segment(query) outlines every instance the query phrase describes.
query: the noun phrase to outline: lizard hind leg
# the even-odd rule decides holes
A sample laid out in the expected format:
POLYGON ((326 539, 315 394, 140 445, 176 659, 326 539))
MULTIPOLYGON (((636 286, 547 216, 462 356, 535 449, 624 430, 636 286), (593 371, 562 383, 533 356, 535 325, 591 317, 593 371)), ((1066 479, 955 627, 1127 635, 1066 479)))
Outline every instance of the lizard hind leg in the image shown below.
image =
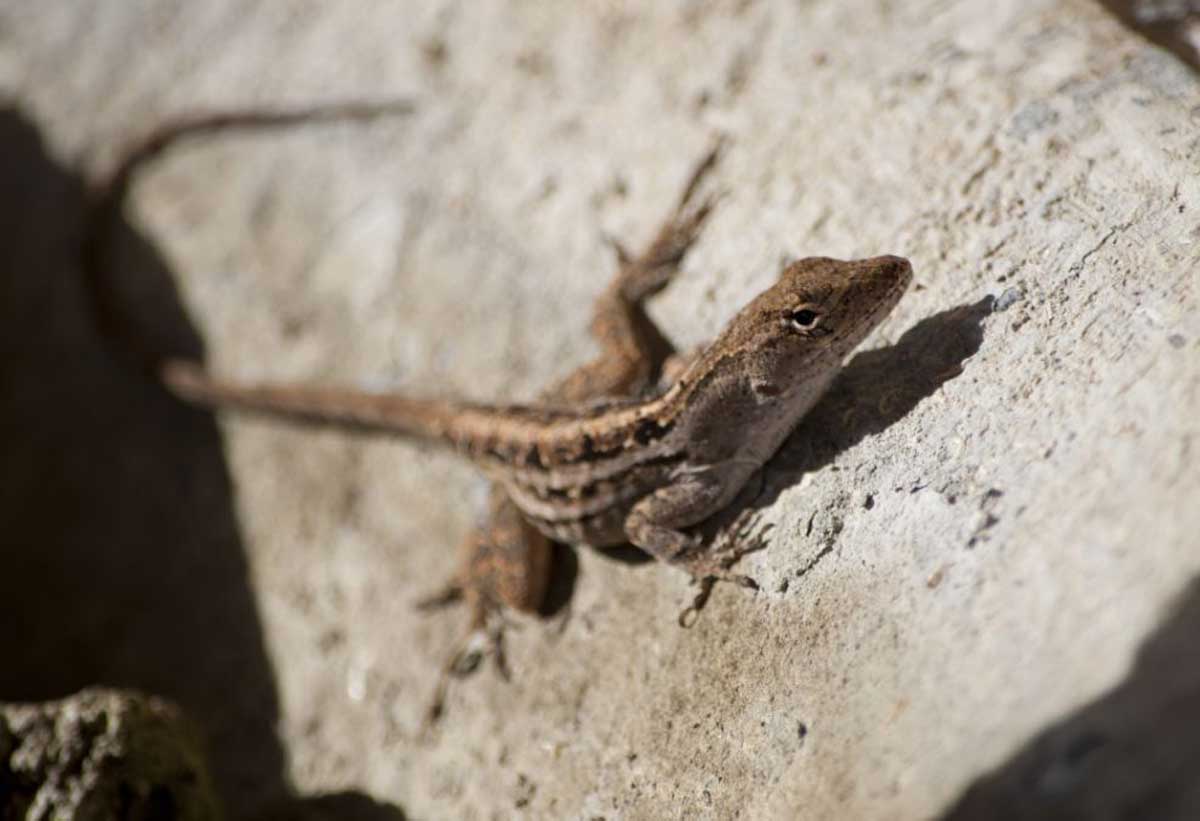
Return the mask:
POLYGON ((424 726, 426 730, 432 729, 444 715, 447 696, 453 680, 466 677, 477 671, 485 656, 491 655, 502 678, 506 681, 510 678, 504 652, 503 639, 505 625, 502 610, 492 602, 464 591, 459 597, 468 601, 471 613, 469 628, 457 642, 454 649, 443 664, 432 696, 425 713, 424 726))
POLYGON ((504 647, 504 634, 509 625, 503 614, 509 609, 529 613, 537 612, 545 597, 553 551, 553 543, 528 523, 503 491, 496 487, 491 494, 487 526, 472 531, 463 544, 463 570, 439 593, 423 602, 425 608, 466 601, 470 615, 467 629, 444 665, 427 717, 427 723, 433 724, 443 715, 445 699, 452 679, 465 677, 476 671, 485 657, 491 657, 502 680, 510 678, 504 647))

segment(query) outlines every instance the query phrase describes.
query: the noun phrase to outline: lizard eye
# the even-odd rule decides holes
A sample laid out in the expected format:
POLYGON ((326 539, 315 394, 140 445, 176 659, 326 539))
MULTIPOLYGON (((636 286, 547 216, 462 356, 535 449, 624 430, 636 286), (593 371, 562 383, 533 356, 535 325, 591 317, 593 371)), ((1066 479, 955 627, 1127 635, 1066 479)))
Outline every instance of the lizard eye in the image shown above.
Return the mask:
POLYGON ((820 315, 815 311, 808 307, 803 307, 790 311, 785 315, 786 321, 789 324, 795 329, 804 332, 810 331, 818 325, 820 320, 820 315))

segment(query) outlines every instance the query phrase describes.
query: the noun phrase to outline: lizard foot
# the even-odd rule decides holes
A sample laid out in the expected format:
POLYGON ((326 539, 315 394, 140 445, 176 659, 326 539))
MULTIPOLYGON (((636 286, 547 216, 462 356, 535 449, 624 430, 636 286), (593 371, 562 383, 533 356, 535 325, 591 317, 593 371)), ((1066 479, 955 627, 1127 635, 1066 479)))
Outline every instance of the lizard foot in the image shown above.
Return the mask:
POLYGON ((751 576, 732 572, 730 568, 744 556, 767 547, 766 535, 774 525, 767 525, 747 538, 748 531, 747 520, 740 515, 729 534, 702 555, 684 556, 679 562, 680 566, 693 575, 693 581, 699 585, 699 590, 689 606, 681 612, 678 619, 681 626, 686 628, 694 624, 700 612, 707 603, 713 589, 718 582, 731 583, 747 589, 758 590, 760 586, 751 576))
POLYGON ((456 581, 448 584, 442 589, 437 592, 418 600, 415 604, 415 608, 420 611, 426 611, 439 610, 461 601, 465 598, 465 593, 461 584, 456 581))
POLYGON ((680 563, 681 567, 691 573, 694 581, 699 585, 699 590, 689 606, 680 613, 678 620, 681 627, 689 627, 694 624, 700 612, 707 603, 713 589, 718 582, 730 583, 740 587, 752 590, 759 590, 759 585, 752 577, 730 571, 729 567, 739 556, 718 557, 705 556, 685 560, 680 563))
POLYGON ((511 676, 504 647, 504 631, 508 625, 498 611, 492 611, 473 619, 474 627, 460 642, 443 667, 423 721, 423 732, 427 733, 433 729, 444 715, 446 698, 452 681, 470 676, 478 670, 486 657, 491 656, 501 680, 511 681, 511 676))

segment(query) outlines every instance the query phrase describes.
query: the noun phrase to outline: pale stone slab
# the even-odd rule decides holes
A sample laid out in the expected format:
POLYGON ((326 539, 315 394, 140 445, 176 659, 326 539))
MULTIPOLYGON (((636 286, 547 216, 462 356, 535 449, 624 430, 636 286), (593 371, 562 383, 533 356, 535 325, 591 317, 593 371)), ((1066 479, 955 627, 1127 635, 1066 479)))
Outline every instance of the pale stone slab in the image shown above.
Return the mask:
MULTIPOLYGON (((692 630, 675 624, 692 593, 681 574, 581 553, 573 598, 557 622, 524 622, 510 635, 511 684, 486 671, 452 690, 446 722, 431 740, 419 737, 420 719, 438 668, 460 633, 462 614, 417 615, 411 607, 454 569, 454 547, 480 510, 481 482, 449 454, 223 418, 220 424, 239 536, 225 548, 244 552, 275 682, 286 775, 302 794, 355 789, 421 818, 923 818, 937 814, 1042 731, 1121 685, 1142 682, 1141 706, 1183 688, 1196 726, 1198 690, 1138 674, 1139 650, 1160 626, 1194 613, 1200 558, 1200 86, 1193 75, 1083 0, 496 3, 87 2, 0 1, 0 79, 63 167, 96 173, 132 135, 191 109, 411 97, 418 111, 396 121, 198 143, 169 157, 136 191, 135 222, 176 282, 218 369, 234 376, 332 380, 480 397, 526 398, 588 356, 587 304, 613 270, 604 234, 643 241, 715 131, 733 139, 717 177, 725 195, 677 283, 655 303, 654 314, 682 348, 705 340, 791 256, 901 254, 913 260, 917 284, 851 367, 838 392, 790 442, 769 474, 759 521, 774 525, 770 548, 744 562, 763 591, 719 590, 692 630)), ((1171 750, 1183 718, 1157 725, 1150 715, 1093 732, 1086 756, 1052 758, 1025 783, 1035 808, 1091 790, 1113 744, 1171 750)), ((1122 795, 1132 801, 1170 767, 1149 768, 1122 795)), ((1194 683, 1200 661, 1184 652, 1171 660, 1194 683)), ((223 780, 231 801, 266 790, 223 780)))

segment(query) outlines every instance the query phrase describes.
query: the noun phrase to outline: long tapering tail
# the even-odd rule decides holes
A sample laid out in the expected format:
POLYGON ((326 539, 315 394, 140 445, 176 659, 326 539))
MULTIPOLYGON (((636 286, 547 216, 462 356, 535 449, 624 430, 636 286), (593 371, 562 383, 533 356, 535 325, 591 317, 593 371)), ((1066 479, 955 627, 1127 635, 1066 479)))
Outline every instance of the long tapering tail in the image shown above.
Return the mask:
POLYGON ((145 165, 182 139, 233 130, 265 130, 316 122, 363 121, 412 112, 413 104, 403 101, 383 104, 352 103, 278 112, 232 112, 201 115, 164 125, 135 145, 106 180, 91 190, 81 259, 95 317, 104 338, 114 343, 118 352, 134 358, 143 372, 182 399, 199 405, 253 412, 307 424, 335 425, 341 429, 438 439, 468 450, 481 449, 478 458, 492 458, 529 440, 528 428, 556 420, 570 424, 588 414, 538 406, 499 406, 447 400, 413 398, 347 389, 284 385, 242 385, 211 376, 198 360, 155 351, 121 314, 109 275, 110 245, 131 183, 145 165))
POLYGON ((130 147, 110 174, 89 189, 81 256, 84 282, 102 338, 111 343, 121 357, 130 359, 151 378, 161 382, 182 398, 211 404, 219 393, 233 391, 233 387, 207 377, 198 362, 167 356, 150 346, 121 309, 110 269, 113 242, 128 193, 137 175, 174 145, 186 140, 237 131, 262 132, 308 124, 343 122, 365 123, 385 117, 408 115, 416 109, 410 99, 381 102, 352 102, 328 104, 288 110, 205 112, 162 124, 130 147))
POLYGON ((312 425, 327 425, 368 433, 386 433, 436 439, 453 438, 453 432, 447 429, 446 421, 471 405, 448 400, 417 399, 389 394, 379 394, 342 388, 290 385, 243 385, 213 378, 197 363, 181 360, 165 360, 159 373, 162 381, 174 394, 190 402, 207 407, 245 411, 312 425))

